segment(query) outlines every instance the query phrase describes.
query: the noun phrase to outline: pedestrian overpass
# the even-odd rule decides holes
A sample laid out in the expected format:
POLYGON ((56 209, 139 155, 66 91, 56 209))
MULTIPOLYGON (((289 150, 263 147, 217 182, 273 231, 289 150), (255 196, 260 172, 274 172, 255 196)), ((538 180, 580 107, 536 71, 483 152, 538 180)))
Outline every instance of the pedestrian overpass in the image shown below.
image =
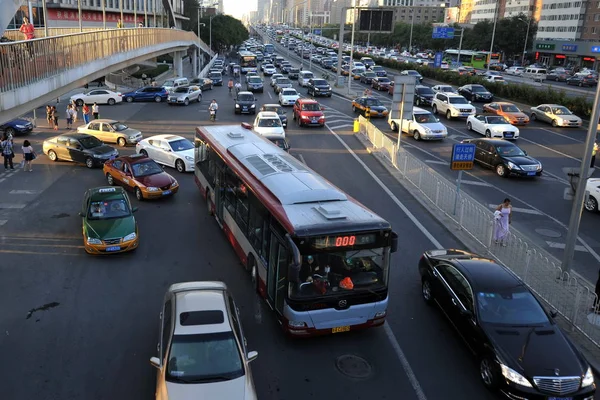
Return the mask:
POLYGON ((141 28, 98 30, 83 30, 67 28, 36 29, 36 39, 23 42, 19 31, 4 31, 5 36, 16 42, 0 43, 0 124, 15 118, 93 80, 100 78, 110 73, 158 56, 170 53, 174 53, 174 69, 178 75, 182 76, 182 59, 190 48, 194 49, 193 64, 194 73, 198 74, 198 49, 212 55, 212 50, 192 32, 174 29, 156 28, 141 28))

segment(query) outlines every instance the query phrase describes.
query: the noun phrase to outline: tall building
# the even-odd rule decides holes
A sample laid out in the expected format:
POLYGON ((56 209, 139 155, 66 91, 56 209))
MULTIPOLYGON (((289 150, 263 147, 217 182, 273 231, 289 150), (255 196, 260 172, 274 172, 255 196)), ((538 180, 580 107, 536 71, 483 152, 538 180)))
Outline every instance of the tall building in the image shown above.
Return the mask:
POLYGON ((446 8, 438 6, 416 6, 412 7, 394 7, 393 22, 395 24, 399 22, 416 24, 437 23, 444 22, 446 8))
MULTIPOLYGON (((544 0, 542 7, 537 33, 537 39, 541 40, 548 39, 575 40, 580 39, 583 32, 583 27, 585 20, 586 6, 586 2, 582 1, 544 0)), ((589 8, 593 8, 593 3, 598 3, 593 1, 589 8)))
POLYGON ((423 7, 450 6, 449 1, 445 0, 378 0, 378 5, 381 7, 410 7, 414 6, 419 7, 423 7))
POLYGON ((498 16, 502 16, 505 6, 506 0, 475 0, 473 6, 471 13, 470 23, 475 24, 479 22, 487 20, 492 21, 498 16))

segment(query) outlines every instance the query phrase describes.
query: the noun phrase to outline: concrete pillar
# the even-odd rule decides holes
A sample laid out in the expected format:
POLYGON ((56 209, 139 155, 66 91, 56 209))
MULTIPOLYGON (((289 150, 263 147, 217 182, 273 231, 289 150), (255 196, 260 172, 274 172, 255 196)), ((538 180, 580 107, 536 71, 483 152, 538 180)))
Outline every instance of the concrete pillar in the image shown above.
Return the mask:
POLYGON ((182 56, 182 52, 174 52, 173 55, 173 66, 177 77, 183 77, 183 69, 182 56))
POLYGON ((193 78, 197 78, 198 74, 199 74, 198 67, 198 49, 196 48, 194 48, 192 56, 193 70, 193 78))

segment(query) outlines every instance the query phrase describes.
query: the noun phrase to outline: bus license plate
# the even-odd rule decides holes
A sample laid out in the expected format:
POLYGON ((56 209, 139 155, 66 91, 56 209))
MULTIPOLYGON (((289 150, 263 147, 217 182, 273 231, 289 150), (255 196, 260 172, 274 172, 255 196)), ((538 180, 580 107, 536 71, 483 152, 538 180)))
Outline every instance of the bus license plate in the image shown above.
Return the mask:
POLYGON ((163 195, 167 195, 171 194, 171 190, 167 190, 162 193, 163 195))
POLYGON ((107 252, 111 252, 118 251, 122 248, 119 246, 110 246, 112 247, 107 247, 106 250, 107 252))
POLYGON ((339 326, 341 327, 336 327, 332 328, 332 333, 339 333, 346 332, 350 331, 350 326, 339 326))

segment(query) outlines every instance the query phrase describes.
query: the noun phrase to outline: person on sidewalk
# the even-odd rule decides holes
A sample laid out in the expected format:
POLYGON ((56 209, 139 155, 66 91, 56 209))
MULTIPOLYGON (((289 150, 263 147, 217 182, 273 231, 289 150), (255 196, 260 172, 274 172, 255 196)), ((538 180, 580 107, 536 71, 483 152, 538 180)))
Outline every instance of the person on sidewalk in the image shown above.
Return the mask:
POLYGON ((58 129, 58 121, 59 119, 58 112, 56 108, 56 106, 52 106, 52 119, 54 124, 53 129, 53 130, 57 131, 58 129))
POLYGON ((99 105, 98 107, 97 103, 94 103, 92 107, 92 113, 95 120, 99 119, 99 105))
POLYGON ((48 105, 46 107, 46 116, 48 124, 48 128, 53 128, 54 125, 52 117, 52 106, 48 105))
POLYGON ((5 170, 9 169, 14 170, 13 160, 14 156, 14 150, 13 152, 14 147, 13 142, 6 134, 4 134, 0 143, 0 148, 2 151, 2 155, 4 159, 4 164, 5 170))
POLYGON ((90 120, 90 115, 91 111, 88 105, 84 103, 82 111, 85 125, 86 124, 88 124, 90 120))
POLYGON ((24 40, 27 40, 26 44, 28 53, 30 58, 33 59, 33 43, 28 41, 35 39, 35 30, 34 25, 30 23, 27 17, 23 17, 23 22, 19 30, 24 36, 24 40))
POLYGON ((505 248, 507 245, 506 240, 507 242, 509 231, 509 226, 512 221, 512 207, 510 198, 505 198, 502 204, 501 204, 496 208, 496 212, 494 213, 495 219, 495 227, 494 238, 496 244, 502 244, 505 248))
POLYGON ((117 21, 117 23, 116 28, 119 29, 124 28, 124 25, 121 19, 119 18, 117 21))
POLYGON ((72 105, 68 103, 65 115, 66 119, 66 128, 67 130, 72 129, 73 116, 72 105))
POLYGON ((593 148, 591 162, 590 168, 594 168, 595 166, 595 160, 598 149, 598 145, 596 141, 593 146, 593 148))
POLYGON ((33 148, 28 140, 24 140, 24 142, 22 148, 24 162, 24 166, 23 170, 26 171, 32 172, 32 164, 31 166, 32 161, 36 158, 36 155, 33 149, 33 148))

